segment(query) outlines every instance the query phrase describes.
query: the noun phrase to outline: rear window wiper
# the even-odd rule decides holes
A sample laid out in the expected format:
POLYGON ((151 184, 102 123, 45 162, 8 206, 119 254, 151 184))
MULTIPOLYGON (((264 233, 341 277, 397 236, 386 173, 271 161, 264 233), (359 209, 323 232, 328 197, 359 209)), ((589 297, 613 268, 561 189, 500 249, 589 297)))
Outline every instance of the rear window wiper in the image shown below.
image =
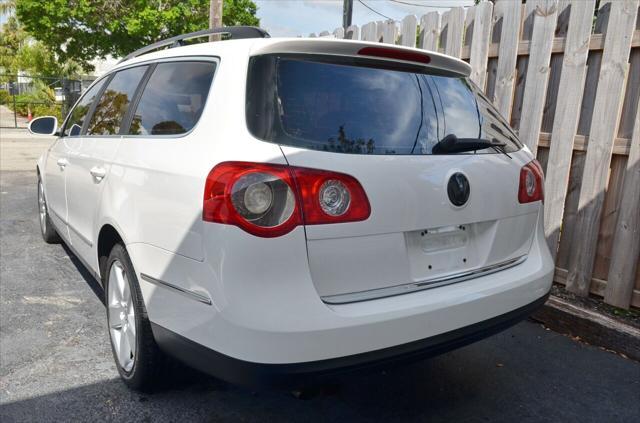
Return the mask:
POLYGON ((505 155, 510 158, 509 154, 505 151, 506 143, 500 141, 494 138, 490 140, 481 138, 459 138, 454 134, 448 134, 432 147, 432 154, 448 154, 474 151, 491 148, 505 155))

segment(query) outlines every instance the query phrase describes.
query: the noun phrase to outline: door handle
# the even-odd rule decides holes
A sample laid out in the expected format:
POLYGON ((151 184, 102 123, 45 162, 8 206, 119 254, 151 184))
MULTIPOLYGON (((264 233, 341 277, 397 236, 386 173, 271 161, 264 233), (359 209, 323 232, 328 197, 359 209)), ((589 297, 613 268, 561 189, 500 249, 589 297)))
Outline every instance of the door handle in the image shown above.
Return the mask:
POLYGON ((94 178, 97 182, 101 182, 103 178, 104 178, 106 174, 106 170, 105 169, 101 167, 96 166, 90 169, 90 173, 94 178))
POLYGON ((60 170, 64 170, 64 169, 68 164, 68 160, 64 158, 61 158, 57 160, 57 164, 60 168, 60 170))

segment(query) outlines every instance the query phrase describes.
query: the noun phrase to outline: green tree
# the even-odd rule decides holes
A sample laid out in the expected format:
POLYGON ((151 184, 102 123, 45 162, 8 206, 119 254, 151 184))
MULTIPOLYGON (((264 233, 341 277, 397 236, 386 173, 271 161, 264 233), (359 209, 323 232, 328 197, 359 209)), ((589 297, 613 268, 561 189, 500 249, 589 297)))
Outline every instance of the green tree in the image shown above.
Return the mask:
POLYGON ((70 76, 76 74, 81 70, 75 61, 67 61, 61 65, 53 51, 48 48, 42 43, 34 40, 26 31, 13 13, 15 9, 15 0, 0 1, 0 13, 8 16, 6 21, 0 29, 0 73, 14 75, 21 71, 34 75, 49 76, 70 76))
POLYGON ((3 73, 15 74, 18 69, 17 59, 18 51, 25 45, 28 35, 23 31, 16 18, 10 15, 7 21, 0 30, 0 71, 3 73))
MULTIPOLYGON (((121 57, 136 49, 167 37, 208 28, 209 0, 46 0, 14 0, 17 17, 29 33, 57 55, 61 61, 73 59, 89 70, 91 60, 109 55, 121 57)), ((252 0, 224 0, 223 24, 228 25, 259 25, 259 20, 255 15, 258 8, 252 0)))

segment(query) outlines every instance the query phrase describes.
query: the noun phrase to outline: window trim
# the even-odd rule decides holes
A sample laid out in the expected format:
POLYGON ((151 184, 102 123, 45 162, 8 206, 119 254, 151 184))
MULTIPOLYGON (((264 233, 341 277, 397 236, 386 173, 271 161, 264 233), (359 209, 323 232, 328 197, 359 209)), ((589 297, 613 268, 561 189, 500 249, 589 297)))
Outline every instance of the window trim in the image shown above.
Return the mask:
POLYGON ((150 69, 155 68, 155 65, 146 63, 147 64, 138 64, 121 68, 111 71, 108 75, 108 80, 101 89, 99 95, 92 105, 89 112, 89 117, 84 124, 80 136, 84 137, 99 138, 112 138, 121 137, 121 133, 123 128, 123 124, 127 124, 127 118, 130 112, 130 107, 138 94, 142 85, 149 74, 150 69), (142 66, 148 66, 148 67, 137 85, 132 98, 132 102, 130 103, 126 113, 123 116, 118 134, 98 135, 87 134, 88 126, 99 103, 99 101, 107 88, 117 73, 142 66))
MULTIPOLYGON (((177 56, 158 59, 154 59, 135 64, 135 65, 148 64, 153 64, 154 71, 158 64, 173 62, 211 62, 215 63, 214 72, 208 92, 203 105, 203 115, 210 98, 221 61, 220 56, 193 55, 195 56, 177 56)), ((198 126, 202 119, 202 115, 190 130, 180 134, 156 134, 142 135, 124 134, 118 135, 125 139, 172 139, 185 137, 192 133, 198 126)), ((149 77, 140 82, 144 83, 140 95, 136 100, 135 109, 132 109, 132 113, 126 127, 126 132, 128 132, 133 116, 136 109, 148 82, 153 74, 149 74, 149 77)))
POLYGON ((137 87, 131 102, 128 107, 127 111, 123 117, 118 136, 122 136, 127 134, 131 124, 133 120, 134 113, 138 106, 140 100, 150 78, 154 72, 158 64, 159 63, 151 63, 143 76, 140 81, 137 87))
MULTIPOLYGON (((78 99, 68 113, 61 127, 60 132, 60 138, 74 138, 83 137, 83 129, 85 125, 83 122, 83 128, 81 128, 80 134, 72 136, 70 135, 63 135, 69 120, 73 112, 80 102, 94 86, 104 80, 106 85, 109 81, 108 80, 111 76, 111 74, 107 74, 100 77, 93 81, 85 91, 78 99)), ((101 97, 102 92, 104 88, 104 84, 96 93, 96 97, 92 102, 87 113, 87 116, 92 115, 93 105, 96 101, 96 99, 101 97)))

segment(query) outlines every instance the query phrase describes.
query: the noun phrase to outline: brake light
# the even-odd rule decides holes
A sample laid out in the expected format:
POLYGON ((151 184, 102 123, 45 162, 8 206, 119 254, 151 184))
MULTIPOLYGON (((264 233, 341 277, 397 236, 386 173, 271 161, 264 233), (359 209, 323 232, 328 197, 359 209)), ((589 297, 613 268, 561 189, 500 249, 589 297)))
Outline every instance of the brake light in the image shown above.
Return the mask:
POLYGON ((521 168, 519 186, 518 197, 519 203, 528 203, 536 201, 544 201, 544 174, 540 163, 535 159, 521 168))
POLYGON ((366 220, 370 214, 370 205, 363 188, 357 180, 349 175, 322 170, 282 165, 241 162, 225 162, 213 167, 206 180, 203 205, 203 220, 238 226, 247 232, 260 237, 273 237, 282 236, 302 224, 308 225, 338 223, 366 220))
POLYGON ((384 58, 422 63, 425 64, 429 64, 431 60, 430 56, 422 53, 393 48, 383 47, 375 47, 371 46, 369 47, 364 47, 358 51, 358 55, 370 56, 384 58))

